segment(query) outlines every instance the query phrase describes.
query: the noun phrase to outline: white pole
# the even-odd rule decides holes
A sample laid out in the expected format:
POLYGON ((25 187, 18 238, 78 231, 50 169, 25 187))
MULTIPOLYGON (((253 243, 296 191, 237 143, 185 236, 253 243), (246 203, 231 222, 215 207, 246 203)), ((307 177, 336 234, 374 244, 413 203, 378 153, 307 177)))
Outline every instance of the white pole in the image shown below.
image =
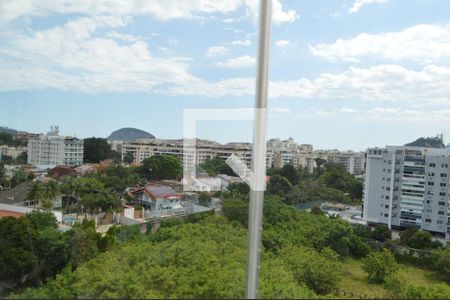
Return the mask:
POLYGON ((266 121, 267 115, 266 111, 267 105, 268 81, 268 73, 270 38, 271 10, 272 4, 271 0, 260 0, 259 25, 258 73, 257 74, 256 93, 255 116, 253 134, 252 163, 255 185, 250 192, 248 240, 247 275, 246 298, 255 300, 258 296, 258 287, 259 263, 261 247, 262 221, 264 194, 265 181, 266 163, 266 121))

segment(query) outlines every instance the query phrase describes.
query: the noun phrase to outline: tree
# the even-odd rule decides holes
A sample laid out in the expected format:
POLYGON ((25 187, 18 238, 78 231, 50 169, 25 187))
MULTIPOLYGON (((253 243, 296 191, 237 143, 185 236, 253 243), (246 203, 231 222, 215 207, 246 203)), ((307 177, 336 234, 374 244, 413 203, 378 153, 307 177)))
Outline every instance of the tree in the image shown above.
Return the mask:
POLYGON ((419 230, 410 238, 407 244, 409 247, 417 249, 427 249, 431 248, 432 244, 432 235, 427 231, 419 230))
POLYGON ((102 211, 106 211, 109 209, 116 207, 120 204, 118 199, 108 194, 104 193, 96 193, 92 194, 87 194, 83 195, 81 199, 81 203, 85 209, 89 210, 93 212, 96 210, 101 209, 102 211))
POLYGON ((435 270, 437 270, 439 275, 448 283, 450 283, 450 246, 448 246, 443 249, 438 250, 435 255, 434 264, 433 266, 435 270))
POLYGON ((207 192, 200 192, 199 195, 199 199, 198 197, 199 203, 200 205, 208 207, 210 203, 211 199, 209 193, 207 192))
POLYGON ((368 275, 368 281, 374 283, 383 283, 391 275, 397 271, 398 266, 393 255, 391 251, 387 249, 383 249, 382 251, 378 252, 374 252, 370 253, 367 257, 362 260, 363 265, 363 269, 368 275))
POLYGON ((76 223, 73 230, 70 234, 69 240, 72 246, 72 253, 71 255, 74 266, 79 266, 94 257, 98 254, 99 250, 97 245, 100 239, 100 235, 95 230, 95 225, 94 221, 89 221, 84 219, 81 224, 76 223))
POLYGON ((391 239, 391 232, 386 224, 377 224, 371 233, 371 237, 376 240, 383 242, 388 240, 391 239))
POLYGON ((124 155, 123 160, 124 162, 128 164, 130 164, 134 162, 134 156, 132 152, 128 152, 124 155))
POLYGON ((30 221, 32 226, 37 230, 41 230, 45 229, 50 228, 56 229, 58 227, 57 224, 57 220, 55 216, 52 212, 44 211, 33 210, 33 211, 27 214, 26 218, 30 221))
POLYGON ((327 161, 321 158, 316 158, 314 159, 316 163, 317 176, 320 176, 321 174, 321 170, 322 164, 323 166, 326 162, 327 161))
POLYGON ((15 284, 23 280, 24 276, 29 273, 38 262, 37 254, 35 251, 37 235, 36 231, 31 224, 28 218, 21 218, 5 217, 0 219, 0 235, 1 239, 0 246, 0 281, 8 282, 15 284))
POLYGON ((200 165, 200 167, 204 170, 211 176, 217 176, 217 174, 226 174, 232 176, 236 175, 229 165, 226 163, 224 159, 217 157, 214 158, 210 160, 208 160, 200 165))
POLYGON ((275 175, 270 178, 269 183, 267 189, 268 193, 281 196, 282 197, 284 197, 288 192, 292 190, 292 185, 287 178, 283 177, 279 175, 275 175))
POLYGON ((16 164, 27 164, 28 158, 27 152, 23 152, 19 154, 16 159, 16 164))
POLYGON ((285 164, 281 169, 279 175, 284 177, 287 178, 292 185, 296 185, 299 183, 300 177, 298 170, 291 164, 285 164))
MULTIPOLYGON (((79 266, 73 273, 67 273, 36 289, 27 290, 17 297, 34 298, 50 295, 54 298, 114 298, 199 298, 207 299, 233 298, 242 298, 245 293, 245 287, 246 253, 247 238, 245 229, 224 223, 222 219, 213 217, 199 223, 164 227, 149 236, 150 242, 140 242, 126 243, 100 255, 79 266)), ((315 294, 303 285, 297 284, 293 276, 280 260, 272 256, 263 254, 260 276, 259 295, 265 298, 314 298, 315 294)))
POLYGON ((320 294, 326 294, 332 291, 337 285, 340 279, 340 271, 341 265, 339 262, 337 254, 332 250, 328 248, 323 249, 320 253, 314 250, 303 247, 296 246, 286 248, 281 251, 281 255, 285 261, 287 268, 292 271, 297 282, 306 284, 306 286, 320 294))
POLYGON ((84 162, 89 163, 98 163, 103 160, 108 159, 114 158, 114 154, 111 148, 106 139, 102 138, 97 138, 93 137, 91 138, 84 139, 84 162))
POLYGON ((31 186, 29 190, 28 189, 27 198, 29 200, 41 200, 44 196, 45 188, 44 190, 44 185, 39 181, 35 181, 31 186))
POLYGON ((179 160, 176 156, 170 155, 156 155, 143 160, 142 171, 144 176, 148 179, 153 180, 176 179, 181 176, 182 172, 182 168, 181 164, 179 160))
POLYGON ((238 199, 228 199, 223 202, 223 205, 222 210, 224 215, 228 220, 232 221, 236 221, 243 225, 245 227, 247 226, 248 222, 248 202, 238 199))
POLYGON ((241 182, 237 183, 232 183, 227 186, 227 189, 233 197, 240 198, 247 198, 250 191, 250 187, 244 182, 241 182))
POLYGON ((55 202, 57 196, 60 194, 59 187, 57 182, 53 180, 50 180, 44 184, 44 189, 42 201, 42 204, 41 204, 44 209, 51 209, 54 205, 54 200, 55 202))

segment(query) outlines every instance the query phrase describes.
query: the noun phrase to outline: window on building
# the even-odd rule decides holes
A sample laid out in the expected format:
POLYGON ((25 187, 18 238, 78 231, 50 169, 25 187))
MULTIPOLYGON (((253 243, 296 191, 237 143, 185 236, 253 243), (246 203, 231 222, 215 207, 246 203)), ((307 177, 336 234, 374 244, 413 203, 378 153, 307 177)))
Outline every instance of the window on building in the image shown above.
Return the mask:
POLYGON ((427 218, 425 220, 426 223, 430 223, 433 221, 431 219, 427 218))
POLYGON ((438 204, 440 206, 445 206, 445 202, 439 201, 438 204))
POLYGON ((441 164, 441 168, 448 168, 448 164, 441 164))
POLYGON ((429 167, 436 167, 436 164, 434 163, 429 163, 429 167))
POLYGON ((428 182, 428 186, 434 186, 434 182, 428 182))
POLYGON ((443 224, 443 220, 437 220, 437 224, 442 225, 443 224))
POLYGON ((446 213, 443 211, 438 211, 439 216, 440 215, 444 215, 446 213))
POLYGON ((389 215, 385 213, 384 216, 385 217, 387 217, 385 218, 389 217, 389 215))
POLYGON ((446 183, 440 183, 441 188, 442 187, 446 187, 446 183))
POLYGON ((442 173, 441 172, 440 177, 447 177, 447 174, 446 173, 442 173))

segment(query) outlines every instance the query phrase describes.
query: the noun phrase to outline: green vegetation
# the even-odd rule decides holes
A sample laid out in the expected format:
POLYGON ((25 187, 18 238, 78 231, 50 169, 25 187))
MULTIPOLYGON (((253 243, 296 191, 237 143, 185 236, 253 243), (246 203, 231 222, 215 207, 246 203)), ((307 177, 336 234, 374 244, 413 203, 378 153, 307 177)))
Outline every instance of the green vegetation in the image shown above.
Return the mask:
POLYGON ((362 199, 362 192, 363 188, 362 181, 357 179, 345 169, 342 165, 334 163, 326 163, 321 159, 314 174, 310 174, 306 171, 301 169, 296 169, 291 165, 286 165, 279 169, 272 169, 268 171, 268 175, 271 176, 267 189, 269 193, 282 196, 286 204, 297 206, 302 203, 306 203, 318 200, 334 202, 346 204, 360 204, 362 199))
POLYGON ((27 146, 27 142, 25 141, 16 140, 14 137, 14 134, 6 132, 0 132, 0 145, 4 145, 16 147, 23 146, 21 147, 27 146))
POLYGON ((118 161, 120 160, 119 154, 115 151, 112 150, 106 139, 102 138, 97 138, 93 137, 91 138, 87 138, 83 140, 84 146, 84 155, 83 159, 85 163, 98 163, 103 160, 108 159, 114 159, 118 161))
POLYGON ((388 277, 392 276, 397 270, 398 266, 393 255, 391 251, 387 249, 384 249, 380 252, 374 252, 370 253, 367 257, 363 259, 363 268, 368 274, 368 278, 369 282, 376 283, 384 283, 388 277))
MULTIPOLYGON (((0 235, 7 237, 0 247, 1 280, 13 280, 17 284, 10 286, 12 298, 244 298, 245 282, 248 212, 248 186, 244 184, 233 184, 221 195, 223 202, 222 217, 207 213, 191 215, 183 219, 164 220, 158 231, 152 233, 150 224, 145 235, 137 225, 111 227, 104 236, 96 233, 93 222, 85 220, 66 233, 59 233, 49 215, 31 214, 21 219, 5 218, 0 221, 0 235), (38 268, 45 264, 44 272, 38 268), (10 233, 19 231, 17 236, 10 233)), ((420 268, 411 263, 405 264, 398 253, 394 257, 390 229, 382 225, 371 228, 360 225, 354 226, 341 219, 328 217, 318 207, 310 213, 296 209, 293 205, 328 194, 336 201, 356 204, 359 200, 360 182, 338 165, 322 163, 321 170, 314 175, 289 167, 272 171, 264 203, 260 288, 261 298, 449 298, 450 258, 450 248, 434 249, 427 235, 412 229, 402 233, 402 244, 423 247, 432 258, 417 258, 436 263, 420 268)), ((61 194, 75 196, 88 211, 107 210, 118 206, 120 197, 126 197, 125 189, 143 180, 143 175, 148 179, 172 179, 180 176, 181 168, 179 161, 174 156, 155 156, 146 160, 142 167, 128 168, 117 166, 79 178, 64 178, 58 189, 61 194)), ((52 188, 37 185, 30 193, 53 195, 52 188)), ((210 193, 200 193, 200 203, 207 204, 210 199, 210 193)))
POLYGON ((148 158, 143 161, 143 165, 139 169, 143 176, 150 180, 155 180, 174 179, 180 177, 182 174, 182 168, 181 163, 178 158, 172 155, 156 155, 148 158))
POLYGON ((202 164, 200 164, 200 168, 207 172, 209 176, 215 176, 218 174, 225 174, 233 176, 235 176, 235 174, 231 168, 226 164, 225 160, 217 157, 210 160, 209 160, 202 164))
POLYGON ((444 148, 445 146, 443 142, 442 137, 438 135, 439 136, 433 137, 422 137, 410 143, 404 145, 406 146, 415 146, 420 147, 439 148, 444 148))

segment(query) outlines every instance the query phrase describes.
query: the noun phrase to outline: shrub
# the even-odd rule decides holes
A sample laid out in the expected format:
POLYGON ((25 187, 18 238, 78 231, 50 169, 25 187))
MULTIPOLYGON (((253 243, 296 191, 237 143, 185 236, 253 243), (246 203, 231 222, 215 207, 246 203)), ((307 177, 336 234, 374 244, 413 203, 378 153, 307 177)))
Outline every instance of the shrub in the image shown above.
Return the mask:
POLYGON ((397 271, 398 266, 393 255, 391 251, 387 249, 383 249, 382 251, 378 252, 373 252, 363 259, 363 270, 368 273, 368 281, 374 283, 381 283, 385 282, 386 278, 397 271))

